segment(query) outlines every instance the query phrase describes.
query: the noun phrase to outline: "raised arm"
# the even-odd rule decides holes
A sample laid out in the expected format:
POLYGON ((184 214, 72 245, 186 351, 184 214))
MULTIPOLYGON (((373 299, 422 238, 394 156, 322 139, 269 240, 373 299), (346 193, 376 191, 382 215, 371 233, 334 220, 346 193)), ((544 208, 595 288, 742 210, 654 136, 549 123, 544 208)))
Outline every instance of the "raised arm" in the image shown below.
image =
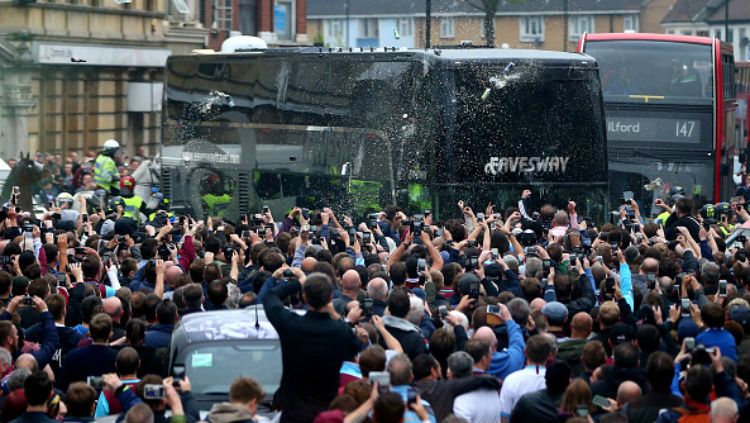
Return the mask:
POLYGON ((444 265, 444 261, 437 248, 433 245, 429 236, 426 232, 422 232, 420 236, 423 244, 426 248, 430 257, 432 260, 432 264, 429 270, 440 271, 444 265))

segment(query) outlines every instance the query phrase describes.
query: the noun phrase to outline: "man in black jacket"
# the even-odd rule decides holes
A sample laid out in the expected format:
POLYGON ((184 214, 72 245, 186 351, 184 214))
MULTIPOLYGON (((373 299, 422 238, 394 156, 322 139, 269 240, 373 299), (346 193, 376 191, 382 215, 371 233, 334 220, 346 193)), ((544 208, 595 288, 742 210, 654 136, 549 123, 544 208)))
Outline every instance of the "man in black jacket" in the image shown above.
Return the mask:
POLYGON ((639 352, 635 346, 629 342, 625 342, 618 345, 614 348, 614 366, 604 366, 602 374, 602 378, 591 386, 592 394, 599 395, 609 398, 616 398, 619 385, 623 382, 629 380, 634 382, 640 386, 643 391, 646 387, 646 382, 643 371, 639 365, 639 352))
POLYGON ((663 352, 655 352, 649 357, 646 369, 646 374, 648 382, 650 388, 648 393, 633 401, 628 403, 626 413, 629 421, 634 422, 652 422, 656 420, 661 409, 670 409, 681 406, 681 398, 674 395, 671 391, 671 385, 674 375, 674 365, 672 357, 668 354, 663 352))
POLYGON ((665 237, 668 241, 675 240, 680 233, 677 227, 685 227, 696 242, 699 240, 699 234, 701 227, 697 220, 691 216, 693 206, 693 202, 691 199, 683 197, 676 201, 675 206, 675 210, 667 219, 664 225, 664 231, 665 237))
MULTIPOLYGON (((384 316, 383 321, 389 333, 395 337, 401 345, 404 352, 412 360, 419 355, 427 352, 425 340, 419 327, 405 319, 410 309, 410 302, 409 295, 405 289, 401 288, 396 288, 390 294, 388 301, 388 309, 389 315, 384 316)), ((385 349, 386 345, 381 338, 381 344, 385 349)))
POLYGON ((356 355, 359 350, 360 344, 350 326, 343 322, 332 318, 332 300, 333 284, 328 276, 320 273, 314 273, 306 277, 300 269, 292 268, 295 278, 269 291, 264 297, 263 302, 266 316, 279 334, 282 350, 282 376, 280 386, 275 395, 275 400, 282 409, 281 422, 310 422, 322 411, 326 410, 331 402, 337 394, 340 370, 342 362, 356 355), (303 295, 307 308, 307 314, 301 316, 285 308, 282 299, 295 294, 303 288, 303 295))

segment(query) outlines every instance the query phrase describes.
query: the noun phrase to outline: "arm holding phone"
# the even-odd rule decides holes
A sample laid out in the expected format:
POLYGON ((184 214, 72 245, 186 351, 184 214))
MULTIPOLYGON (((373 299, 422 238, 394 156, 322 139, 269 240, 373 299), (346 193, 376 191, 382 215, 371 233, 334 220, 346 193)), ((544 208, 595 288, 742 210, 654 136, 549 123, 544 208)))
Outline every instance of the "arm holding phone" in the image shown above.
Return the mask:
POLYGON ((385 326, 380 316, 374 315, 372 317, 372 323, 378 331, 378 332, 383 339, 388 350, 389 349, 395 351, 399 353, 403 353, 402 347, 398 340, 394 337, 390 333, 385 326))
MULTIPOLYGON (((541 288, 545 289, 544 290, 544 300, 548 303, 556 300, 556 292, 554 282, 554 268, 550 268, 550 272, 546 280, 547 284, 541 288)), ((545 280, 543 277, 542 282, 543 284, 545 280)))
POLYGON ((631 274, 629 266, 626 262, 625 258, 621 251, 618 251, 619 266, 620 272, 620 285, 622 292, 623 297, 628 304, 630 306, 631 310, 635 310, 634 306, 634 302, 632 285, 631 274))

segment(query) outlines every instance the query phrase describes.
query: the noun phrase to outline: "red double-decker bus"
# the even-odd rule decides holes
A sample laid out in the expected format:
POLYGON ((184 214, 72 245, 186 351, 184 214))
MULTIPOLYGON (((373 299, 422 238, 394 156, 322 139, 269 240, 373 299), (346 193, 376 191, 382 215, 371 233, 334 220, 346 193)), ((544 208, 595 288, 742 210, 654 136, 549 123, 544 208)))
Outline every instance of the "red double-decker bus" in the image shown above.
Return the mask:
POLYGON ((750 62, 738 62, 736 65, 736 79, 737 107, 736 120, 737 118, 736 135, 740 148, 747 149, 750 144, 750 62))
POLYGON ((735 63, 731 45, 714 38, 659 34, 633 33, 610 33, 606 34, 584 34, 579 41, 578 51, 595 57, 599 64, 606 112, 611 199, 621 197, 623 192, 630 191, 642 207, 650 212, 656 198, 667 198, 680 186, 687 194, 706 202, 726 200, 734 194, 736 188, 732 177, 739 150, 735 136, 735 63))

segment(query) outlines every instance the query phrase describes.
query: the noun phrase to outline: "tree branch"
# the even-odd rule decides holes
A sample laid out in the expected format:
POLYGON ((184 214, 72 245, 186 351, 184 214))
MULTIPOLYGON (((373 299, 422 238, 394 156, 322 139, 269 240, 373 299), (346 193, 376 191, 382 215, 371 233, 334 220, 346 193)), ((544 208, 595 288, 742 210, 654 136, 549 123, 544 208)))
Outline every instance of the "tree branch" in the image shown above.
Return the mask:
POLYGON ((469 0, 466 0, 465 3, 478 10, 483 11, 485 10, 483 6, 478 5, 473 2, 469 0))

